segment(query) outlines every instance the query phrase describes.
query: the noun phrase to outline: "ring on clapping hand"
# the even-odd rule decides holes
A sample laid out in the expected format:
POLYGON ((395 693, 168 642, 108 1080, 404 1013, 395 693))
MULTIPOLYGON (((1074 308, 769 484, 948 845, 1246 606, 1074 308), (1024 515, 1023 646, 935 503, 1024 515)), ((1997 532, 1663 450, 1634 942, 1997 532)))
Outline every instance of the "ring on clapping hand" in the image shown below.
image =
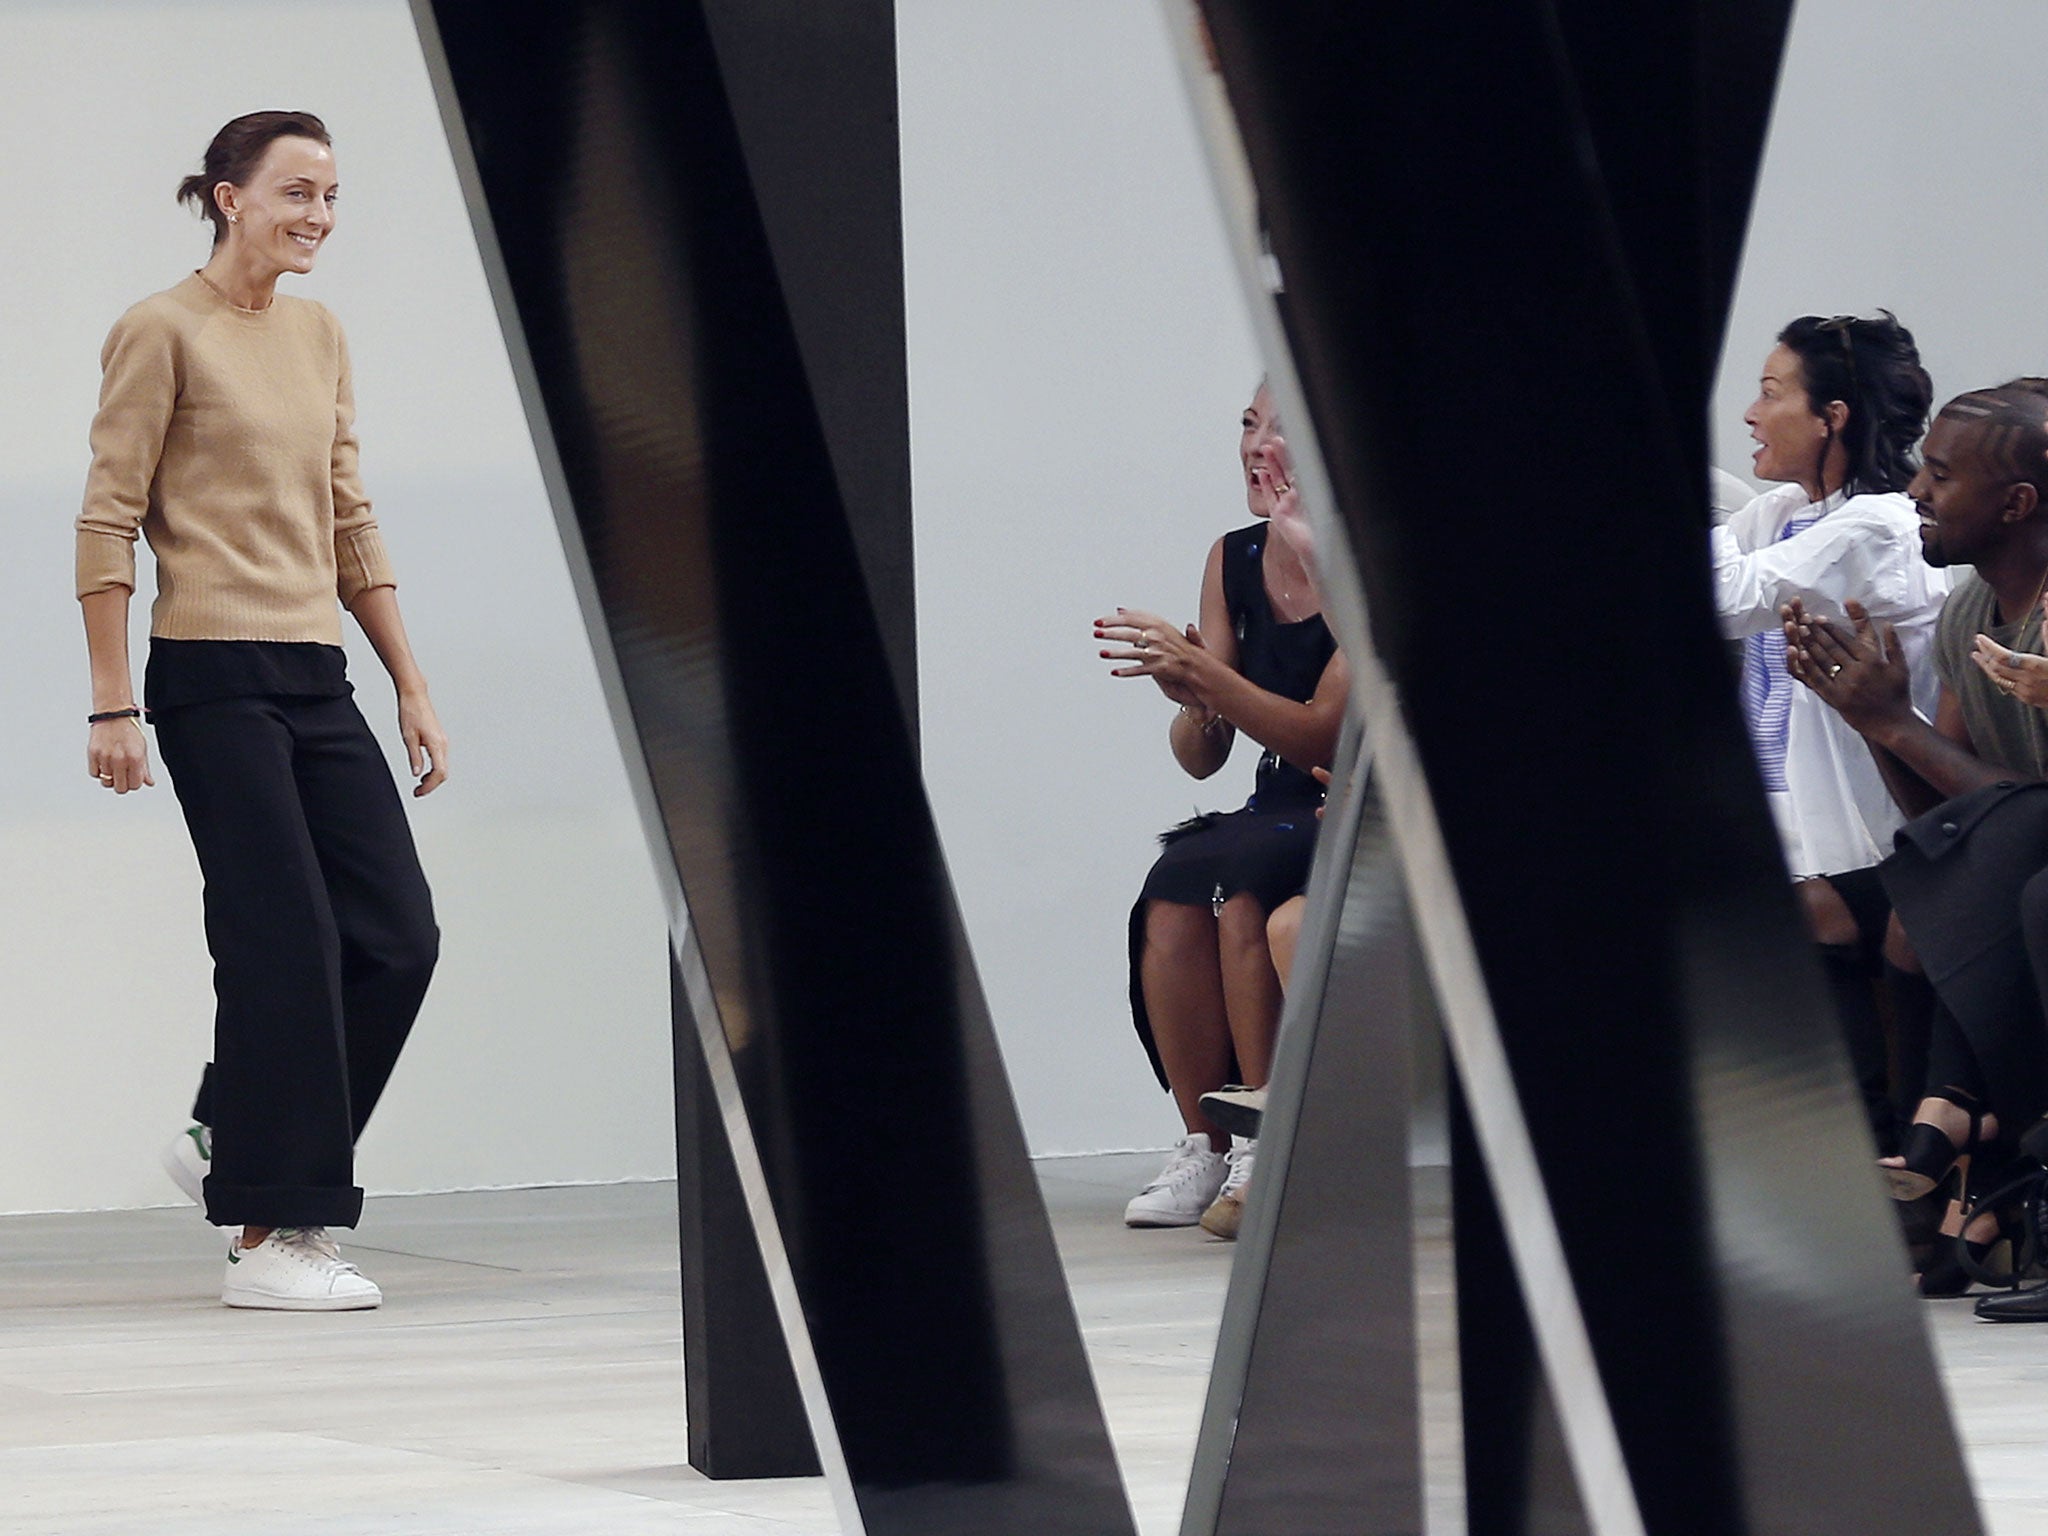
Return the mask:
POLYGON ((1831 680, 1834 678, 1844 669, 1842 664, 1831 664, 1827 672, 1827 677, 1831 680))

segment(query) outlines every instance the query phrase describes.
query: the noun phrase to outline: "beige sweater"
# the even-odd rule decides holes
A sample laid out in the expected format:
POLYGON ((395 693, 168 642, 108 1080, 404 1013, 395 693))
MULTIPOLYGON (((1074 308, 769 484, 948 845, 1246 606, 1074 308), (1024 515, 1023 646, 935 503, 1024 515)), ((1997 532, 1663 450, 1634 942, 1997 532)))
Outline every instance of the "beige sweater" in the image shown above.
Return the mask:
POLYGON ((239 310, 195 275, 133 307, 114 325, 102 351, 103 385, 91 436, 93 458, 76 535, 78 595, 135 587, 134 539, 141 531, 158 561, 151 633, 166 638, 341 642, 337 600, 348 605, 365 589, 396 584, 359 478, 351 380, 346 344, 335 318, 319 303, 278 295, 263 312, 239 310))

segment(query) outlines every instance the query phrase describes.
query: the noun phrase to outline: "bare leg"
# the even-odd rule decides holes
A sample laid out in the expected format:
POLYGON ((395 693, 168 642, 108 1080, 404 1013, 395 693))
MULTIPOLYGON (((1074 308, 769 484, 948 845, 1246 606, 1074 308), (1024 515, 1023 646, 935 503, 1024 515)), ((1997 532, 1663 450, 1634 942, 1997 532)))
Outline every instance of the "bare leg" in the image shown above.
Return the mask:
POLYGON ((1231 1039, 1218 952, 1218 922, 1206 908, 1154 900, 1145 916, 1145 942, 1140 964, 1140 978, 1155 1043, 1187 1132, 1208 1134, 1212 1150, 1223 1151, 1229 1138, 1199 1108, 1200 1095, 1223 1085, 1227 1077, 1231 1039))
POLYGON ((1247 1087, 1267 1085, 1282 1002, 1282 992, 1267 939, 1266 914, 1260 903, 1247 892, 1228 899, 1217 922, 1217 943, 1230 1038, 1235 1047, 1240 1076, 1247 1087))
POLYGON ((1902 971, 1916 975, 1925 973, 1895 911, 1888 916, 1886 933, 1883 944, 1883 955, 1885 960, 1902 971))
POLYGON ((1295 953, 1298 943, 1305 905, 1305 896, 1297 895, 1283 903, 1267 918, 1266 933, 1273 966, 1283 991, 1288 987, 1295 953))
POLYGON ((1851 946, 1861 941, 1854 916, 1838 892, 1823 878, 1811 878, 1795 882, 1793 887, 1813 941, 1822 946, 1851 946))

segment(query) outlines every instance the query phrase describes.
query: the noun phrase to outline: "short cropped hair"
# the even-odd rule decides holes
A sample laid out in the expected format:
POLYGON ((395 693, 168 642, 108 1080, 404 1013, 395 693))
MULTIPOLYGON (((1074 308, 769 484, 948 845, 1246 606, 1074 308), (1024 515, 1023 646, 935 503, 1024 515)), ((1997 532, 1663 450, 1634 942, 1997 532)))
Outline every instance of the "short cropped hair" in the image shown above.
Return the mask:
POLYGON ((1942 406, 1940 417, 1978 425, 1983 429, 1982 449, 1999 471, 2013 481, 2030 483, 2048 500, 2048 378, 2021 377, 1992 388, 1968 392, 1942 406))

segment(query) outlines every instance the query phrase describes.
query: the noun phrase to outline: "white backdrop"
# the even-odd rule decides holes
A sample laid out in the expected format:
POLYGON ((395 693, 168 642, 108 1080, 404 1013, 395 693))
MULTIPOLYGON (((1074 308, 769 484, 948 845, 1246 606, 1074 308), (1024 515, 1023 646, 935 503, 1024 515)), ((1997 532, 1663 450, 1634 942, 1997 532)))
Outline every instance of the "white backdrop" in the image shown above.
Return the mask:
MULTIPOLYGON (((120 309, 203 259, 206 236, 170 195, 221 120, 259 105, 319 110, 336 130, 344 198, 341 228, 304 291, 341 314, 356 356, 367 474, 400 569, 408 617, 456 743, 456 779, 414 813, 447 933, 442 974, 362 1158, 365 1182, 382 1189, 659 1176, 672 1168, 662 919, 403 0, 13 0, 0 25, 0 531, 0 1116, 18 1153, 0 1161, 0 1210, 141 1204, 168 1197, 153 1157, 181 1120, 211 1016, 195 872, 168 792, 113 802, 83 775, 84 657, 70 585, 71 538, 102 335, 120 309)), ((1163 1145, 1175 1124, 1128 1032, 1124 917, 1161 825, 1247 792, 1248 757, 1205 786, 1179 776, 1164 749, 1167 705, 1102 675, 1087 621, 1118 602, 1190 615, 1206 544, 1243 516, 1234 460, 1235 416, 1259 371, 1154 0, 1038 0, 1026 7, 901 0, 898 8, 921 671, 927 782, 1034 1150, 1163 1145)), ((1773 331, 1793 314, 1891 306, 1916 330, 1942 392, 2048 367, 2048 321, 2030 288, 2048 216, 2028 176, 2048 148, 2028 66, 2048 48, 2048 9, 2024 0, 1935 9, 1894 0, 1808 0, 1800 9, 1716 408, 1718 462, 1748 471, 1740 414, 1773 331)), ((372 724, 388 727, 389 693, 367 653, 353 667, 372 724)))
MULTIPOLYGON (((445 927, 444 962, 409 1054, 363 1147, 362 1179, 378 1189, 657 1176, 672 1168, 662 921, 405 6, 397 0, 166 5, 29 0, 0 11, 0 142, 64 144, 61 168, 6 156, 0 192, 22 216, 0 226, 0 528, 0 647, 33 663, 0 672, 0 921, 11 959, 0 971, 0 1115, 34 1156, 0 1161, 0 1210, 138 1204, 167 1197, 153 1157, 181 1120, 211 1018, 195 869, 167 791, 113 802, 82 774, 83 652, 69 586, 70 537, 104 330, 121 308, 204 259, 205 233, 170 197, 219 121, 260 104, 311 107, 336 131, 342 220, 304 292, 333 306, 352 336, 368 479, 398 565, 410 624, 456 744, 454 780, 413 815, 445 927)), ((1122 997, 1122 915, 1161 827, 1196 801, 1163 753, 1164 704, 1100 676, 1087 622, 1116 601, 1190 610, 1207 541, 1237 520, 1235 416, 1257 372, 1159 19, 1149 0, 1100 7, 1068 1, 1014 17, 933 2, 902 7, 904 151, 926 738, 936 806, 1036 1149, 1162 1144, 1173 1126, 1131 1040, 1122 997)), ((373 657, 352 665, 373 724, 390 712, 373 657)))
POLYGON ((1797 315, 1890 309, 1914 332, 1940 400, 2017 375, 2048 371, 2048 304, 2042 303, 2038 252, 2048 247, 2048 200, 2040 196, 2041 166, 2048 157, 2048 125, 2040 109, 2036 66, 2048 53, 2048 8, 2033 0, 1982 0, 1967 6, 1928 6, 1909 0, 1803 0, 1798 7, 1724 353, 1714 421, 1717 463, 1747 477, 1752 446, 1740 419, 1777 330, 1797 315))
POLYGON ((1149 683, 1109 680, 1089 623, 1119 604, 1194 619, 1206 549, 1218 534, 1247 520, 1236 455, 1238 420, 1261 370, 1156 0, 1037 0, 1021 7, 906 0, 898 4, 923 746, 927 783, 1034 1148, 1043 1151, 1166 1145, 1181 1129, 1132 1035, 1126 991, 1126 916, 1165 827, 1202 808, 1242 803, 1254 769, 1248 746, 1213 780, 1197 785, 1175 768, 1164 740, 1172 709, 1149 683))
MULTIPOLYGON (((198 874, 167 786, 115 801, 83 774, 86 671, 69 554, 105 330, 122 308, 205 260, 207 233, 171 196, 221 121, 257 106, 308 107, 331 123, 343 185, 340 223, 315 275, 292 290, 327 302, 348 327, 356 369, 366 478, 386 529, 413 638, 454 741, 452 780, 412 815, 444 928, 444 961, 407 1056, 363 1145, 361 1179, 379 1190, 658 1176, 672 1168, 663 922, 407 9, 394 1, 283 5, 230 0, 176 5, 17 1, 0 10, 0 275, 0 530, 0 787, 0 1114, 16 1153, 0 1161, 0 1210, 130 1205, 174 1198, 154 1159, 184 1118, 211 1028, 210 974, 200 926, 198 874)), ((358 643, 350 660, 366 715, 391 742, 392 698, 373 656, 358 643)), ((138 669, 147 602, 136 604, 138 669)))

